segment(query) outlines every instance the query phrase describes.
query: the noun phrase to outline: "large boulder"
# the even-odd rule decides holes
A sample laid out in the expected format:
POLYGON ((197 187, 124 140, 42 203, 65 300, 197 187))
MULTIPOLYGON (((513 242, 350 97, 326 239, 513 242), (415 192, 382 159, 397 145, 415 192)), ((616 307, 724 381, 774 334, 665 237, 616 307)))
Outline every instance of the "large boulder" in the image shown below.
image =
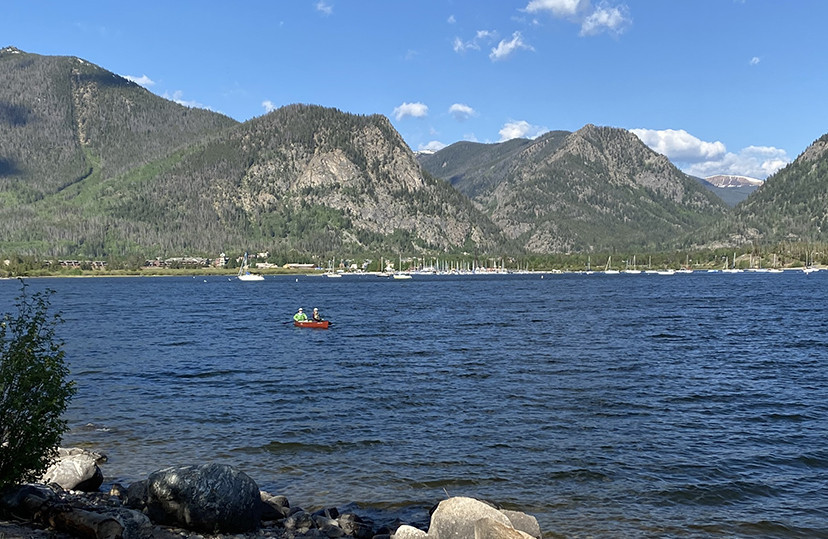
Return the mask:
POLYGON ((248 475, 229 466, 217 464, 171 467, 151 473, 145 483, 129 489, 129 506, 141 506, 153 521, 163 524, 169 524, 209 533, 242 532, 256 529, 260 524, 262 503, 258 486, 248 475), (134 498, 146 495, 142 503, 134 498))
POLYGON ((46 470, 39 482, 46 484, 54 483, 65 489, 89 492, 98 491, 103 481, 103 474, 98 464, 106 462, 106 457, 102 454, 78 448, 58 448, 58 459, 46 470))
POLYGON ((428 539, 475 539, 475 522, 485 518, 508 527, 513 528, 509 518, 497 509, 481 501, 466 497, 453 497, 440 502, 431 516, 431 522, 428 533, 428 539))
POLYGON ((542 534, 536 518, 521 512, 498 509, 489 504, 472 498, 462 497, 453 497, 440 502, 431 515, 431 521, 427 534, 409 526, 401 526, 394 535, 396 539, 542 539, 542 534))

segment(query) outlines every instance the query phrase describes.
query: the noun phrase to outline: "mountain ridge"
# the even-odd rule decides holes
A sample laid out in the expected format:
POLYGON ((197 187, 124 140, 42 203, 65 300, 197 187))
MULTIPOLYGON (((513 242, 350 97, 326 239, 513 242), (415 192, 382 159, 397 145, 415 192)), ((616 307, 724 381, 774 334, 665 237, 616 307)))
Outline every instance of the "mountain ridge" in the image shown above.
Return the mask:
MULTIPOLYGON (((649 149, 629 131, 588 124, 575 132, 555 131, 533 140, 513 141, 487 146, 464 146, 470 166, 454 163, 454 169, 463 170, 464 177, 483 178, 482 184, 455 181, 454 185, 471 198, 502 228, 510 239, 516 240, 528 250, 546 252, 577 250, 589 251, 628 245, 656 247, 689 232, 691 228, 718 217, 725 211, 722 202, 678 170, 664 157, 649 149), (492 165, 491 155, 499 155, 501 159, 492 165)), ((430 156, 420 156, 420 162, 434 175, 445 173, 444 158, 447 150, 455 154, 450 146, 430 156)))
POLYGON ((492 144, 458 142, 431 154, 414 154, 384 115, 356 115, 316 105, 292 104, 242 123, 208 110, 188 108, 155 95, 127 79, 73 56, 39 56, 8 47, 0 50, 0 76, 8 83, 0 88, 0 248, 1 252, 50 256, 127 256, 135 254, 206 253, 250 249, 269 250, 286 259, 347 252, 440 253, 447 252, 550 253, 671 249, 692 245, 735 245, 761 238, 793 238, 809 242, 826 237, 824 198, 828 135, 815 142, 793 163, 763 183, 751 197, 732 211, 696 179, 687 176, 625 129, 587 125, 576 131, 551 131, 535 139, 518 139, 492 144))

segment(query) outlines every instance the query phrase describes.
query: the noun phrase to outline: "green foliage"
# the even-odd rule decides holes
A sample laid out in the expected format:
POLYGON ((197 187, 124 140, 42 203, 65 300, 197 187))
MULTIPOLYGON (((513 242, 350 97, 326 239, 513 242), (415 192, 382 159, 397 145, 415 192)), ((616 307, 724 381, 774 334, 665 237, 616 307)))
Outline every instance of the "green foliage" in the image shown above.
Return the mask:
POLYGON ((48 314, 50 290, 27 296, 24 282, 21 295, 17 300, 17 314, 6 313, 0 323, 0 431, 0 486, 34 480, 42 475, 55 455, 61 437, 67 426, 62 416, 75 390, 74 383, 66 380, 68 370, 64 363, 62 344, 56 337, 55 328, 61 316, 48 314))

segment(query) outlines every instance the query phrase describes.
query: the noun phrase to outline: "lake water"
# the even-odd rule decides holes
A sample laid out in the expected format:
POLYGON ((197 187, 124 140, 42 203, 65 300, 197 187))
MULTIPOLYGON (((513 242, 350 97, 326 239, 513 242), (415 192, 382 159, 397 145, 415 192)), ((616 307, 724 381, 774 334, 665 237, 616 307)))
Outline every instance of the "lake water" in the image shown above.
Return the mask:
MULTIPOLYGON (((828 270, 814 274, 554 275, 449 277, 417 276, 407 282, 377 277, 268 277, 264 282, 244 283, 224 277, 29 279, 30 290, 55 289, 52 304, 66 319, 59 329, 78 390, 68 415, 71 428, 63 445, 84 445, 107 452, 106 481, 127 484, 165 466, 213 461, 238 466, 267 490, 307 509, 352 504, 358 515, 392 515, 417 523, 427 523, 427 509, 448 494, 485 498, 536 515, 548 537, 828 537, 828 270), (298 307, 318 308, 334 323, 329 331, 300 329, 286 323, 298 307)), ((1 281, 0 311, 10 311, 20 283, 1 281)))

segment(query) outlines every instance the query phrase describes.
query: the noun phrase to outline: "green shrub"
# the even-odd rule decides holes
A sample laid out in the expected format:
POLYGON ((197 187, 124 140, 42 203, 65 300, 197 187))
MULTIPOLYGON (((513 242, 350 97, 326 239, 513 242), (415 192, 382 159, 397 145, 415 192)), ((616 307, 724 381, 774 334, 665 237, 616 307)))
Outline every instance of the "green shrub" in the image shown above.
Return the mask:
POLYGON ((35 480, 41 476, 56 455, 58 444, 68 424, 62 417, 75 390, 74 382, 66 380, 68 369, 64 363, 63 343, 56 338, 55 329, 61 319, 59 314, 48 315, 49 297, 55 291, 49 290, 26 295, 26 285, 21 279, 22 291, 17 300, 17 314, 5 313, 0 322, 0 486, 35 480))

